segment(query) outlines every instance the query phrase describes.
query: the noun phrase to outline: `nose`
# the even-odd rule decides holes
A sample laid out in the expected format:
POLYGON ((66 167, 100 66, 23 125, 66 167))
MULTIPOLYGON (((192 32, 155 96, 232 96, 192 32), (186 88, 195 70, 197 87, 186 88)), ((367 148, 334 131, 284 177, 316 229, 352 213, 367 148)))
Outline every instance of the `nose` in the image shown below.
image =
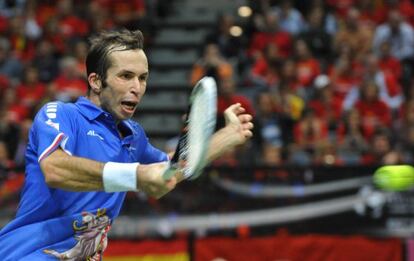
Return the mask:
POLYGON ((138 96, 138 95, 141 91, 141 84, 142 84, 139 79, 138 77, 135 77, 133 81, 132 82, 131 89, 130 87, 130 92, 137 96, 138 96))

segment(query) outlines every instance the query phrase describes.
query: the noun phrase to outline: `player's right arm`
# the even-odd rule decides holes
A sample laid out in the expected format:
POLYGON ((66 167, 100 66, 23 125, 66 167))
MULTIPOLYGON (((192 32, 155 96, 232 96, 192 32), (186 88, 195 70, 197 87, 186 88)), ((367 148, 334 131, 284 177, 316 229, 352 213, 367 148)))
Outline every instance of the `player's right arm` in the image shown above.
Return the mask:
MULTIPOLYGON (((105 191, 103 175, 105 163, 79 157, 69 155, 61 149, 57 149, 40 162, 41 169, 45 177, 45 181, 50 187, 73 191, 105 191)), ((149 195, 158 198, 172 190, 176 184, 176 178, 165 181, 162 176, 168 164, 165 162, 150 164, 140 164, 136 166, 126 163, 117 163, 124 164, 125 167, 136 168, 130 170, 135 172, 136 178, 136 184, 131 184, 131 186, 143 191, 149 195)))
POLYGON ((116 163, 100 162, 85 158, 73 156, 74 149, 77 145, 76 133, 79 128, 74 110, 67 105, 57 102, 52 102, 45 105, 35 117, 30 136, 30 147, 36 153, 40 167, 44 176, 46 184, 51 187, 72 191, 103 191, 112 192, 134 190, 141 190, 154 197, 160 197, 173 189, 176 183, 175 179, 166 181, 162 178, 162 174, 167 164, 166 162, 147 164, 116 163))

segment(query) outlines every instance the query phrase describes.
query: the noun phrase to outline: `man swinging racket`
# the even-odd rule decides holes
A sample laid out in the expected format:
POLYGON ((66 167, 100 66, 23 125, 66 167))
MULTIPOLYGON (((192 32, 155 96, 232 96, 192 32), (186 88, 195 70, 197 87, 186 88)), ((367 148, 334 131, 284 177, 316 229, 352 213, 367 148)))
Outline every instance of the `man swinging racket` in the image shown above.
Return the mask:
MULTIPOLYGON (((165 178, 166 169, 170 166, 167 155, 150 144, 141 126, 130 119, 133 115, 145 91, 149 72, 147 59, 143 49, 143 37, 141 31, 105 31, 91 39, 91 46, 86 60, 88 87, 87 97, 81 97, 74 103, 51 102, 46 104, 37 114, 30 132, 26 155, 26 177, 16 217, 0 231, 0 256, 2 260, 100 260, 107 245, 107 233, 113 221, 119 214, 126 192, 140 190, 153 197, 160 198, 174 188, 183 178, 182 172, 178 167, 173 174, 165 178)), ((206 156, 206 162, 213 160, 229 149, 244 142, 252 136, 252 117, 245 113, 240 104, 234 104, 226 110, 225 115, 227 122, 225 127, 214 133, 211 137, 206 156)))

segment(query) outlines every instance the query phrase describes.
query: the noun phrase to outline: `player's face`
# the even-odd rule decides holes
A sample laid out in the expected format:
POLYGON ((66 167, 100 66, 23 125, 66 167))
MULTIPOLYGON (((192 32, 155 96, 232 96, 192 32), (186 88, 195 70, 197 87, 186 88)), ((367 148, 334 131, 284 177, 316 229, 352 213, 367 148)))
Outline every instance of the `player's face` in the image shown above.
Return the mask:
POLYGON ((148 63, 145 53, 141 50, 127 50, 123 51, 115 51, 110 54, 110 58, 112 62, 112 66, 107 70, 106 87, 101 90, 100 100, 102 108, 111 113, 116 120, 123 120, 131 118, 134 114, 140 100, 145 93, 148 75, 148 63))

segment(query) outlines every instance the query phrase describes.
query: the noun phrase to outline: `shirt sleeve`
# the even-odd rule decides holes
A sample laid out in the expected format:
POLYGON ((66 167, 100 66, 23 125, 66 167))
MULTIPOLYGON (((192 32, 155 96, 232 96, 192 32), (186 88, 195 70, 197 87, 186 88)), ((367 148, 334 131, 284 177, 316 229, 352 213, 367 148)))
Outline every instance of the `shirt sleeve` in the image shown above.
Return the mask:
POLYGON ((133 145, 137 150, 133 151, 135 152, 133 156, 134 160, 142 164, 148 164, 165 161, 169 161, 168 155, 164 152, 156 148, 149 142, 148 138, 145 133, 145 132, 141 126, 135 122, 129 121, 129 125, 135 130, 133 145))
POLYGON ((34 150, 36 151, 39 162, 45 158, 58 148, 61 147, 64 151, 70 155, 72 155, 73 148, 73 144, 70 144, 73 140, 73 130, 71 122, 71 117, 69 117, 68 109, 66 105, 60 102, 49 102, 39 111, 34 120, 32 137, 34 141, 34 150))
POLYGON ((141 159, 141 163, 147 164, 152 163, 160 162, 164 161, 168 161, 168 155, 164 152, 158 149, 153 146, 148 142, 145 149, 144 153, 142 155, 141 159))

